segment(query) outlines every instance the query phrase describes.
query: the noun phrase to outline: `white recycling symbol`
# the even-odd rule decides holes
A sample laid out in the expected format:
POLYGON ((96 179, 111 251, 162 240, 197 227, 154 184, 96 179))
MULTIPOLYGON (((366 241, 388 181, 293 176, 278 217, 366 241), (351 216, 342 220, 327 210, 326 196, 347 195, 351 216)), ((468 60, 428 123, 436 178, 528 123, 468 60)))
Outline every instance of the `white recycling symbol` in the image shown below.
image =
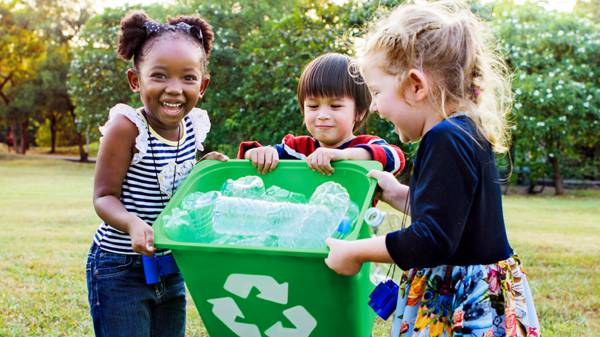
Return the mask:
MULTIPOLYGON (((224 286, 225 290, 244 299, 248 297, 253 287, 256 287, 260 293, 256 297, 269 301, 281 304, 286 305, 288 301, 288 282, 278 284, 276 280, 270 276, 264 275, 236 274, 230 274, 226 280, 224 286)), ((258 327, 256 325, 248 323, 236 322, 237 317, 246 318, 232 297, 223 297, 206 300, 213 305, 212 312, 218 318, 232 331, 241 337, 262 337, 258 327)), ((296 328, 285 328, 280 320, 265 331, 265 335, 269 337, 308 337, 315 328, 317 324, 316 319, 302 306, 294 306, 283 311, 283 314, 296 328)))

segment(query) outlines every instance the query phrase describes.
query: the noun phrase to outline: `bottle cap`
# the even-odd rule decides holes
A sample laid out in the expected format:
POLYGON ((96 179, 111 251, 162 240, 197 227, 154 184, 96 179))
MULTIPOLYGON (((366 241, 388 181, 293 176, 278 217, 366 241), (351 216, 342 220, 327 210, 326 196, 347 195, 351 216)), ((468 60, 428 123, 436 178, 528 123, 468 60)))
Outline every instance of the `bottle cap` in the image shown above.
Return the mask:
POLYGON ((346 235, 346 234, 350 233, 352 226, 352 221, 346 217, 344 217, 340 222, 337 229, 337 232, 342 235, 346 235))
POLYGON ((365 213, 365 222, 371 227, 376 228, 380 226, 383 222, 386 214, 378 209, 373 207, 370 207, 365 213))

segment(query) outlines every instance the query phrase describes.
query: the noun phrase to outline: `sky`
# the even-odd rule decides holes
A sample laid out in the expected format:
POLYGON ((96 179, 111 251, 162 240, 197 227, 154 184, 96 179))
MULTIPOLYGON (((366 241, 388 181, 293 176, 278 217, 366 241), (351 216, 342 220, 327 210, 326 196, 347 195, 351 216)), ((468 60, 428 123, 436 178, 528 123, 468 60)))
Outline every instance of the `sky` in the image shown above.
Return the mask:
MULTIPOLYGON (((97 11, 100 11, 108 7, 118 7, 122 6, 126 4, 139 4, 143 3, 145 4, 162 2, 160 3, 174 3, 176 0, 97 0, 94 2, 94 6, 97 11)), ((571 11, 575 4, 576 0, 547 0, 547 8, 549 9, 561 11, 571 11)), ((331 0, 337 3, 342 3, 347 2, 347 0, 331 0)), ((515 0, 516 3, 521 3, 525 2, 525 0, 515 0)), ((482 0, 483 3, 488 2, 492 0, 482 0)))

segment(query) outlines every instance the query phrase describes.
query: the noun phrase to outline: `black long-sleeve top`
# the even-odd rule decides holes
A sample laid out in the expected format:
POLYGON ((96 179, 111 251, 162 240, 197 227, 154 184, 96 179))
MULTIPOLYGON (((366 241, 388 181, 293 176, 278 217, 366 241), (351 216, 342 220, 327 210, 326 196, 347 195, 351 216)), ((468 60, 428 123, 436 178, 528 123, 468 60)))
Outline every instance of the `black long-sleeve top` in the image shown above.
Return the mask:
POLYGON ((491 264, 510 257, 513 253, 508 241, 503 217, 500 185, 494 154, 489 143, 477 131, 471 119, 463 115, 445 120, 437 124, 423 136, 415 159, 413 175, 410 184, 410 208, 412 223, 406 229, 390 233, 386 237, 387 250, 397 265, 403 269, 431 267, 442 265, 460 265, 491 264))

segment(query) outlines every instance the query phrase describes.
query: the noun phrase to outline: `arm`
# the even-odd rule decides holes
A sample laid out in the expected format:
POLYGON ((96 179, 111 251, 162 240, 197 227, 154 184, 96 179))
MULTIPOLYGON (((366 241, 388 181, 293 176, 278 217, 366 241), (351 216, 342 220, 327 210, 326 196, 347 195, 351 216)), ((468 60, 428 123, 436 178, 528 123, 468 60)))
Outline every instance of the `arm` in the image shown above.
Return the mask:
POLYGON ((313 170, 316 170, 326 175, 330 175, 334 172, 334 168, 330 165, 332 161, 345 160, 370 160, 371 156, 367 150, 359 148, 334 149, 319 147, 306 158, 308 166, 313 170))
POLYGON ((402 269, 429 267, 441 264, 454 254, 462 235, 474 195, 478 180, 476 158, 460 141, 437 135, 428 140, 428 144, 421 143, 421 147, 425 146, 426 150, 419 149, 419 155, 423 156, 418 164, 423 168, 415 185, 414 200, 410 200, 416 205, 413 209, 415 214, 411 214, 412 222, 408 228, 391 233, 385 236, 351 242, 328 240, 330 252, 326 262, 329 267, 342 275, 352 275, 358 272, 365 261, 388 262, 392 259, 402 269))
POLYGON ((326 265, 339 274, 349 276, 358 273, 363 263, 370 261, 374 262, 389 263, 394 262, 387 250, 384 236, 378 236, 372 238, 353 241, 347 241, 328 238, 326 243, 330 249, 329 255, 325 260, 326 265))
POLYGON ((375 136, 363 136, 365 135, 356 137, 357 144, 353 145, 354 148, 360 148, 369 152, 370 159, 378 161, 383 165, 383 171, 390 172, 394 175, 397 175, 404 169, 406 161, 403 151, 398 146, 389 144, 384 140, 375 136))
POLYGON ((386 246, 395 263, 403 269, 429 267, 443 264, 452 257, 461 241, 479 181, 479 161, 475 153, 474 145, 469 145, 470 139, 465 135, 448 134, 439 130, 422 140, 415 165, 414 184, 411 188, 411 203, 413 203, 410 227, 386 235, 386 246))
POLYGON ((120 201, 121 187, 133 155, 132 151, 138 131, 135 125, 122 115, 116 114, 109 123, 103 138, 97 160, 94 184, 94 205, 96 212, 101 219, 115 228, 129 234, 131 238, 133 251, 150 256, 154 251, 153 243, 154 241, 152 228, 136 215, 128 212, 120 201))

